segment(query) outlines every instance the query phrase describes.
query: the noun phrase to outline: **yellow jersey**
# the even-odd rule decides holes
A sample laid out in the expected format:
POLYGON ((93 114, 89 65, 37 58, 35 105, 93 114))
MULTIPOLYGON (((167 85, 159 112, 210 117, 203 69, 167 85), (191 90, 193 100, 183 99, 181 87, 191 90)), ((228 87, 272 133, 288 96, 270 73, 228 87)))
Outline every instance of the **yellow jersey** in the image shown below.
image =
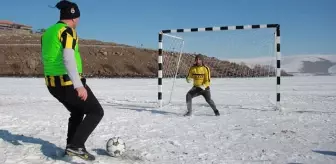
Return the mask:
POLYGON ((187 82, 188 81, 191 79, 193 79, 193 85, 196 87, 204 86, 206 88, 210 86, 210 71, 209 67, 208 67, 204 65, 199 66, 195 65, 191 67, 190 67, 187 78, 187 82))

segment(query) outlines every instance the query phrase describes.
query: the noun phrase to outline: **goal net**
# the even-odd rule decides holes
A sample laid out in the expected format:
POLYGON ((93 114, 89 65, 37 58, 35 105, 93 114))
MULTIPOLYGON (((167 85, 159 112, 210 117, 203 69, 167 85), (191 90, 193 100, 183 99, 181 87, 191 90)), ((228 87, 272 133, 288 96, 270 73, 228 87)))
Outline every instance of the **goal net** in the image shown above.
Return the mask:
MULTIPOLYGON (((159 51, 158 62, 159 66, 158 77, 158 99, 161 107, 169 105, 184 105, 186 100, 186 94, 192 86, 193 81, 187 84, 186 79, 189 69, 194 63, 196 54, 202 54, 204 64, 210 68, 211 80, 210 90, 212 98, 218 107, 269 110, 278 109, 280 106, 280 78, 281 74, 280 63, 280 32, 279 25, 274 24, 262 25, 230 26, 201 28, 168 30, 164 30, 159 33, 159 51)), ((193 104, 206 104, 202 96, 193 99, 193 104)), ((283 71, 282 75, 287 75, 283 71)))

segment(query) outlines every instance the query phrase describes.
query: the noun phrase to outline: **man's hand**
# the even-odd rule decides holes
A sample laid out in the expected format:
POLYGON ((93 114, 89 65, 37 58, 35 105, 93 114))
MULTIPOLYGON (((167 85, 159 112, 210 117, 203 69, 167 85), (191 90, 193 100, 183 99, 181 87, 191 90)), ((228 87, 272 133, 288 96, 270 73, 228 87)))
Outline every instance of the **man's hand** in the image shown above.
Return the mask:
POLYGON ((85 87, 78 87, 80 88, 76 88, 78 95, 83 101, 86 101, 88 95, 87 94, 87 89, 86 91, 85 87))

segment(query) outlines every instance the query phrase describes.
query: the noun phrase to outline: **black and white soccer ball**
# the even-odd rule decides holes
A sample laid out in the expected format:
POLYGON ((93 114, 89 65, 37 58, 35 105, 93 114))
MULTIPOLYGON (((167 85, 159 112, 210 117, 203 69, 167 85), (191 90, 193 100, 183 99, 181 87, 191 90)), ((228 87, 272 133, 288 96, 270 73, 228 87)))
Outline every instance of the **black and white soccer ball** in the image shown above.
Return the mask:
POLYGON ((126 150, 126 145, 124 141, 119 137, 112 137, 114 138, 110 138, 107 142, 106 146, 106 150, 109 155, 113 157, 117 157, 122 155, 126 150))

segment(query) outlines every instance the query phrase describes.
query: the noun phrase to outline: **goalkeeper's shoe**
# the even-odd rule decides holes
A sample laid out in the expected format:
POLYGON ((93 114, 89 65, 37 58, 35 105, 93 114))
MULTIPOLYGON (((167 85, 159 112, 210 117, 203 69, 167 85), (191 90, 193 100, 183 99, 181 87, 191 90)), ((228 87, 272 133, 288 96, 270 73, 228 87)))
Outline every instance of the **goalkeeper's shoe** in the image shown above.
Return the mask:
POLYGON ((71 156, 76 156, 81 158, 85 160, 91 161, 95 160, 95 156, 86 151, 86 149, 84 148, 77 148, 69 146, 69 147, 66 148, 65 153, 66 155, 71 156))
POLYGON ((216 116, 220 116, 220 114, 218 110, 215 110, 214 112, 216 116))
POLYGON ((183 115, 185 116, 191 116, 192 113, 189 111, 188 112, 183 115))

